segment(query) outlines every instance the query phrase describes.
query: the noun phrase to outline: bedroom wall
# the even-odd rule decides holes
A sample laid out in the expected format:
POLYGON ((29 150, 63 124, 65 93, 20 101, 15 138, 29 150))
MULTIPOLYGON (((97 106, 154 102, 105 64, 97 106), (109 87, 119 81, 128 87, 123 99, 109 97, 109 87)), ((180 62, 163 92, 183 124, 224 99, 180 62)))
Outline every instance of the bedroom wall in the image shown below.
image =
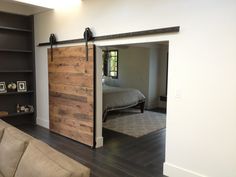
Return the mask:
POLYGON ((117 48, 119 52, 118 71, 118 79, 109 79, 108 84, 112 86, 117 86, 127 88, 135 88, 139 90, 144 94, 147 99, 146 104, 147 102, 146 106, 148 106, 149 101, 149 78, 148 80, 149 74, 149 50, 148 48, 138 47, 133 47, 129 46, 128 48, 117 48))
POLYGON ((157 108, 166 108, 166 102, 160 100, 160 96, 165 96, 166 94, 166 87, 167 61, 168 44, 158 44, 151 47, 149 49, 149 73, 148 80, 149 78, 148 93, 148 104, 147 108, 150 109, 157 108))
MULTIPOLYGON (((139 2, 132 0, 128 1, 124 0, 103 0, 98 1, 88 0, 82 2, 80 6, 65 12, 53 11, 35 16, 35 34, 36 44, 47 41, 50 33, 56 33, 59 40, 81 38, 85 27, 90 26, 96 35, 111 34, 180 25, 180 33, 175 34, 152 35, 143 37, 95 42, 98 45, 105 46, 131 43, 161 41, 169 40, 169 69, 168 92, 166 147, 166 159, 164 171, 167 176, 174 177, 198 177, 202 176, 213 177, 235 177, 236 149, 235 127, 236 123, 236 91, 235 67, 236 63, 236 47, 235 43, 236 35, 236 0, 201 0, 197 1, 191 0, 152 0, 139 2)), ((47 58, 46 47, 36 48, 38 123, 44 126, 48 126, 48 101, 47 58)))
POLYGON ((148 66, 149 64, 148 71, 148 97, 147 108, 150 109, 155 108, 158 106, 159 102, 160 83, 159 75, 160 66, 160 60, 161 62, 159 47, 152 47, 148 49, 150 50, 149 51, 148 66))
MULTIPOLYGON (((168 71, 167 69, 168 61, 168 44, 164 44, 166 45, 160 45, 159 48, 159 67, 158 78, 159 84, 158 95, 161 96, 165 96, 166 94, 166 84, 167 80, 166 79, 166 75, 168 71)), ((162 102, 159 98, 158 105, 158 107, 165 108, 166 108, 166 106, 167 102, 163 101, 162 102)))
POLYGON ((165 102, 160 102, 160 96, 165 94, 165 89, 166 57, 166 51, 167 53, 166 47, 160 44, 151 46, 140 47, 128 46, 123 46, 116 48, 110 48, 110 50, 114 49, 119 51, 118 74, 118 79, 111 79, 111 78, 106 81, 106 84, 113 86, 117 86, 127 88, 135 88, 139 90, 144 94, 146 98, 146 102, 145 107, 147 109, 152 109, 158 107, 164 107, 166 106, 165 102))

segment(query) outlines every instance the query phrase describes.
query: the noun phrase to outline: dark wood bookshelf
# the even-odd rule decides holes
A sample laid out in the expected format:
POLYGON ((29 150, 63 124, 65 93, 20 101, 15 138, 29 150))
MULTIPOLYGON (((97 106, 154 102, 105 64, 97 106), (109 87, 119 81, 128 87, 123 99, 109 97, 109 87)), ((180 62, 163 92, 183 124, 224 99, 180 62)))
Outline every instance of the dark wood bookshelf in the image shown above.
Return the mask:
POLYGON ((160 100, 166 102, 167 100, 167 96, 160 96, 160 100))
POLYGON ((1 118, 15 117, 19 116, 30 115, 34 114, 34 112, 22 112, 20 113, 11 113, 7 115, 3 116, 0 117, 1 118))
POLYGON ((31 73, 34 71, 32 70, 0 70, 0 73, 31 73))
POLYGON ((32 53, 32 51, 30 50, 26 50, 12 49, 8 49, 0 48, 0 52, 10 52, 23 53, 32 53))
POLYGON ((30 90, 32 91, 20 92, 12 92, 0 93, 0 97, 2 95, 17 95, 30 94, 34 93, 34 91, 30 90))
POLYGON ((16 28, 12 27, 0 26, 0 30, 8 30, 13 31, 26 32, 32 32, 32 30, 28 29, 16 28))
POLYGON ((19 92, 15 91, 13 92, 9 91, 5 93, 0 93, 0 111, 8 112, 8 115, 0 117, 2 119, 14 125, 19 124, 23 124, 27 123, 34 124, 36 123, 36 100, 35 67, 34 40, 34 20, 33 16, 26 16, 1 12, 0 13, 0 82, 5 82, 7 88, 7 84, 11 82, 17 83, 17 81, 26 81, 27 88, 28 92, 19 92), (16 108, 16 104, 25 105, 34 105, 34 112, 21 113, 17 113, 16 108))

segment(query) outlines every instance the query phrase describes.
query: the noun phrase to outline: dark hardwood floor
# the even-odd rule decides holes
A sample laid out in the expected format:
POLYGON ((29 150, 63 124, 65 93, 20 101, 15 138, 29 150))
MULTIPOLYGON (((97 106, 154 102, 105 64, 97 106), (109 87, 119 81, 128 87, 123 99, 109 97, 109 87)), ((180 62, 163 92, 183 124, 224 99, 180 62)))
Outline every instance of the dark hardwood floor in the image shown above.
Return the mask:
POLYGON ((158 108, 150 109, 149 111, 157 112, 162 113, 166 113, 166 108, 162 108, 156 107, 158 108))
POLYGON ((97 149, 92 149, 86 146, 64 137, 51 132, 48 130, 39 126, 33 126, 26 125, 22 126, 18 126, 18 128, 35 137, 45 142, 51 146, 59 151, 80 162, 85 165, 91 169, 91 177, 165 177, 162 175, 162 171, 165 154, 165 129, 149 134, 139 138, 135 138, 118 133, 105 129, 103 134, 104 138, 104 147, 97 149))

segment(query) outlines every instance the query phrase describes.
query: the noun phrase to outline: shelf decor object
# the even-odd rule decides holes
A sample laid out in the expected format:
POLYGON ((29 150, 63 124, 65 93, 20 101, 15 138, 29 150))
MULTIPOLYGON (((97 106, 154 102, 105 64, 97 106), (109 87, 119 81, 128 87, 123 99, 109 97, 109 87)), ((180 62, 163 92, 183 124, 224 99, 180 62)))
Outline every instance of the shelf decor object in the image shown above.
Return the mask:
POLYGON ((4 82, 0 82, 0 93, 6 93, 7 92, 6 87, 6 83, 4 82))
POLYGON ((17 81, 17 91, 20 92, 27 92, 27 86, 26 81, 17 81))
POLYGON ((8 116, 8 112, 4 111, 0 111, 0 117, 7 116, 8 116))
MULTIPOLYGON (((1 12, 0 13, 0 83, 0 111, 8 113, 0 116, 4 121, 14 125, 21 124, 36 124, 36 106, 35 73, 35 64, 34 41, 34 25, 33 16, 26 16, 1 12), (32 105, 35 111, 29 112, 17 112, 16 104, 23 105, 32 105)), ((26 111, 30 110, 26 107, 26 111)))
POLYGON ((17 104, 16 110, 17 108, 17 113, 21 113, 24 112, 22 113, 30 112, 34 112, 34 107, 31 105, 23 105, 17 104))
POLYGON ((12 92, 16 91, 17 87, 16 83, 12 82, 11 82, 7 84, 7 90, 11 92, 12 92))

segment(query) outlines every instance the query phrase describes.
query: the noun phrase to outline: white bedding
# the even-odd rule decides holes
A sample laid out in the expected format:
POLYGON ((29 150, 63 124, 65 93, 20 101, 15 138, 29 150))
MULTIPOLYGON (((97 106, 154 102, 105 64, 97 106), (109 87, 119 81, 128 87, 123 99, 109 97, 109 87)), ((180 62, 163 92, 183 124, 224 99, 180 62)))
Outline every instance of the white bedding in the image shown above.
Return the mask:
POLYGON ((104 84, 103 87, 103 112, 114 110, 123 109, 134 106, 140 103, 145 101, 145 97, 139 90, 131 88, 128 88, 112 87, 104 84))

